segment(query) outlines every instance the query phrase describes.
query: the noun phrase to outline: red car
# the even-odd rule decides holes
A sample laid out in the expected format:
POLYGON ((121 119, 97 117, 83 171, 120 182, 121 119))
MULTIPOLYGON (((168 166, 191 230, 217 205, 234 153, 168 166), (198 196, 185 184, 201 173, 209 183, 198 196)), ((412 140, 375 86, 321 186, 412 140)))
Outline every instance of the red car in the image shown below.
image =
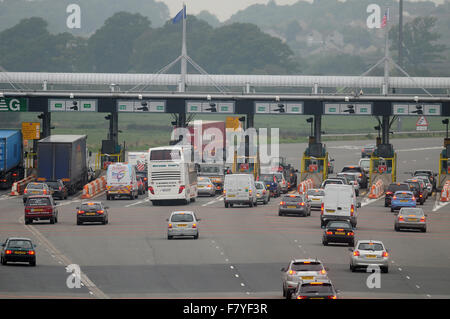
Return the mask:
POLYGON ((25 224, 29 224, 36 220, 49 220, 50 224, 54 224, 58 222, 58 211, 55 203, 51 195, 39 195, 37 196, 30 196, 27 200, 25 206, 24 214, 25 224))
POLYGON ((137 178, 138 188, 138 194, 141 195, 145 194, 146 184, 143 178, 139 177, 137 178))

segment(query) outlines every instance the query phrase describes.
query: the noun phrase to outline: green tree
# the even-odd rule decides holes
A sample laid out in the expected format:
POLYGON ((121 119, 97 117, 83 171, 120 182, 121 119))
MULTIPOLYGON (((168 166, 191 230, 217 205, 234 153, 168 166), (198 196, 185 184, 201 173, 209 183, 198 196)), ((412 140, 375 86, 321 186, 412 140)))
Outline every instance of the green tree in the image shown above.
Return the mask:
MULTIPOLYGON (((406 23, 403 27, 403 53, 404 59, 403 64, 407 72, 413 75, 429 75, 426 65, 435 62, 439 62, 442 57, 442 53, 446 50, 446 46, 443 44, 437 43, 441 36, 441 35, 433 30, 437 21, 436 17, 429 16, 425 17, 418 17, 411 21, 406 23)), ((398 57, 398 25, 397 25, 390 29, 389 36, 392 42, 391 49, 398 57)))
POLYGON ((107 19, 104 25, 99 29, 89 38, 88 45, 90 60, 94 72, 127 72, 131 69, 130 58, 133 52, 133 43, 138 37, 150 28, 150 21, 145 17, 139 14, 132 14, 125 12, 120 12, 107 19))

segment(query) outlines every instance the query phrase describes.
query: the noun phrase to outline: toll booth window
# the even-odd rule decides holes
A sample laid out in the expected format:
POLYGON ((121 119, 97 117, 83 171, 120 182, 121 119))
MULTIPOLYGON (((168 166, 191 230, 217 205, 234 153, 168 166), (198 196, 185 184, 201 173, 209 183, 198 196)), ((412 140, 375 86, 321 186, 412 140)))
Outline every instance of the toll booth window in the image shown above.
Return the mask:
POLYGON ((152 150, 150 156, 150 160, 153 161, 163 161, 180 160, 181 156, 180 151, 176 150, 152 150))

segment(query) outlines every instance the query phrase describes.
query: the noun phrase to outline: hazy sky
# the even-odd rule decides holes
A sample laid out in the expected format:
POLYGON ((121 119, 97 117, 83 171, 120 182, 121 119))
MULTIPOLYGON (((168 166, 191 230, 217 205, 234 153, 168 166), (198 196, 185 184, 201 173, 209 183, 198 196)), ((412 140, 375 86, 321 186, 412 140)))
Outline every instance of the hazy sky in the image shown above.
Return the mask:
MULTIPOLYGON (((169 8, 171 16, 175 16, 182 8, 183 1, 186 5, 188 14, 197 14, 202 11, 205 10, 217 16, 222 22, 228 19, 232 15, 238 11, 244 9, 253 4, 267 4, 270 0, 155 0, 157 1, 165 3, 169 8)), ((274 0, 279 5, 289 5, 297 2, 300 0, 274 0)), ((437 3, 442 3, 446 0, 431 0, 437 3)), ((312 2, 312 0, 302 0, 305 1, 312 2)), ((374 0, 375 4, 378 0, 374 0)), ((419 0, 411 0, 414 1, 421 1, 419 0)))

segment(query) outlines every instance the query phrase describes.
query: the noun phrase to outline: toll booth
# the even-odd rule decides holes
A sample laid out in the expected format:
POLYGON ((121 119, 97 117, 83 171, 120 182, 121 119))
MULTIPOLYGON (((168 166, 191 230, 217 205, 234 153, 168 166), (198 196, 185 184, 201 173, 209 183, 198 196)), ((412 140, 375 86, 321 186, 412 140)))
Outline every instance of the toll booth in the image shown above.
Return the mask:
POLYGON ((438 190, 441 190, 446 181, 450 180, 450 138, 445 138, 444 141, 444 148, 441 153, 440 155, 439 164, 439 177, 437 186, 438 190))
POLYGON ((232 173, 235 174, 252 174, 254 177, 256 181, 260 174, 260 169, 259 156, 237 156, 237 152, 235 152, 232 169, 232 173))
POLYGON ((314 181, 314 185, 320 185, 328 176, 328 159, 329 157, 327 152, 324 157, 318 157, 308 156, 306 152, 305 152, 302 159, 301 166, 301 181, 303 181, 310 178, 314 181))
POLYGON ((377 157, 373 155, 370 159, 370 174, 369 185, 371 185, 377 181, 377 180, 381 179, 385 185, 396 182, 397 166, 397 154, 393 152, 393 157, 389 158, 377 157))

